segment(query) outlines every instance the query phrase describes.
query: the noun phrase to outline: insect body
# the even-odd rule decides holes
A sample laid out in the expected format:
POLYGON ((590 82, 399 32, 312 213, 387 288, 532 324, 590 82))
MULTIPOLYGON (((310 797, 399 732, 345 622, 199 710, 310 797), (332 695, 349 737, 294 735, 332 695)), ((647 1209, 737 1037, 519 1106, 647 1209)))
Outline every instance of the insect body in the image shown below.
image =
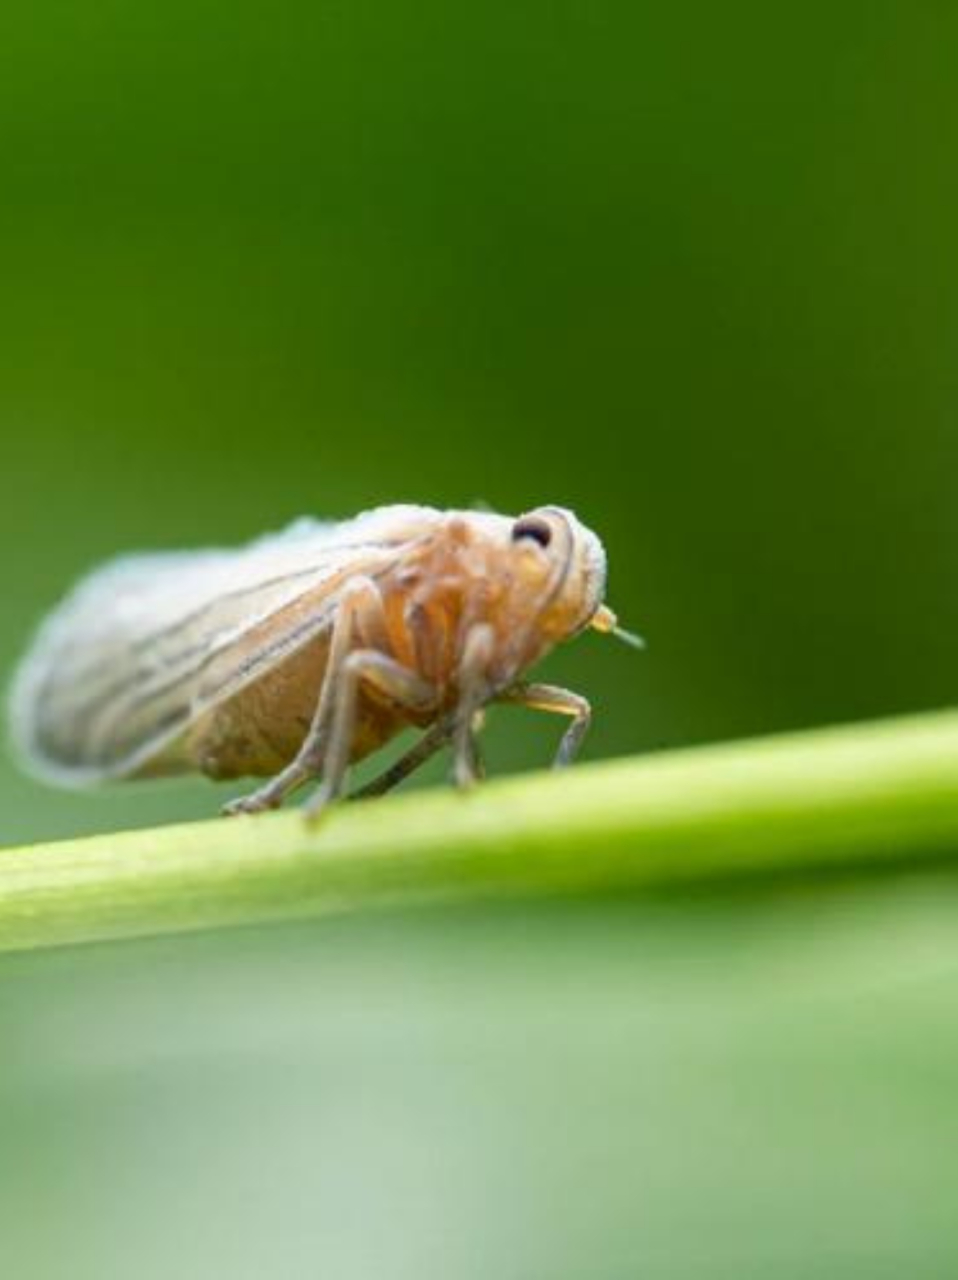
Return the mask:
POLYGON ((386 791, 446 743, 452 743, 456 781, 468 784, 480 771, 475 735, 480 709, 491 701, 519 703, 572 717, 556 762, 571 760, 589 723, 590 709, 583 697, 552 686, 522 682, 523 673, 555 645, 587 627, 617 632, 615 617, 603 603, 606 569, 602 543, 567 510, 545 506, 517 519, 489 513, 440 511, 417 506, 389 506, 337 525, 305 521, 236 551, 134 556, 109 564, 81 583, 44 625, 15 680, 11 703, 14 737, 33 770, 66 784, 200 771, 214 778, 268 777, 263 787, 225 807, 231 813, 272 808, 308 779, 322 779, 306 810, 313 814, 342 791, 348 768, 412 724, 426 731, 417 744, 364 792, 386 791))

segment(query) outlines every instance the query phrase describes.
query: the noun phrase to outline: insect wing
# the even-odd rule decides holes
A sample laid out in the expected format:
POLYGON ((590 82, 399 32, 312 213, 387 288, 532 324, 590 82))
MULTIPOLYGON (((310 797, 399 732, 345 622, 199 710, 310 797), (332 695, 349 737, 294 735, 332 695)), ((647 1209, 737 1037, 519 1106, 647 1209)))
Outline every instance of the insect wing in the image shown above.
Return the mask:
POLYGON ((405 547, 428 531, 434 514, 426 508, 388 507, 338 525, 305 520, 239 550, 131 556, 109 564, 81 583, 44 625, 13 686, 11 716, 15 742, 34 771, 66 783, 188 768, 190 762, 176 750, 187 729, 200 717, 270 670, 329 627, 339 587, 357 572, 376 576, 395 563, 405 547))

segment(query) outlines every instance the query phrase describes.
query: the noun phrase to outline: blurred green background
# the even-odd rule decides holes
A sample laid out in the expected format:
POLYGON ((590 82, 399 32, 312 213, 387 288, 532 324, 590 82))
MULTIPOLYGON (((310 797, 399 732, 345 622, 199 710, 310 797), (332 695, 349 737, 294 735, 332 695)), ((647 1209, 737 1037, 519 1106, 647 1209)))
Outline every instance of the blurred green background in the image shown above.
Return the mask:
MULTIPOLYGON (((305 513, 336 517, 394 499, 518 510, 549 500, 573 507, 607 542, 613 605, 651 644, 643 657, 593 635, 549 659, 549 673, 592 697, 598 717, 586 754, 598 757, 949 704, 955 689, 958 420, 958 11, 949 5, 857 0, 841 4, 439 3, 38 0, 0 14, 0 412, 5 580, 0 666, 10 670, 41 615, 81 571, 122 550, 237 542, 305 513)), ((954 1276, 955 998, 958 993, 954 883, 939 881, 475 913, 251 933, 9 959, 0 967, 0 1211, 10 1274, 18 1277, 583 1277, 954 1276)), ((224 796, 202 780, 71 796, 25 781, 5 759, 0 774, 3 843, 208 815, 224 796)), ((504 710, 489 727, 493 771, 544 764, 557 727, 504 710)))
MULTIPOLYGON (((643 658, 591 636, 554 659, 550 673, 593 696, 598 715, 589 753, 599 756, 938 705, 953 697, 958 440, 958 184, 955 161, 957 12, 939 5, 582 4, 251 4, 40 1, 0 17, 0 418, 5 462, 0 527, 7 568, 0 665, 10 669, 39 617, 82 570, 122 550, 240 541, 306 512, 337 517, 397 498, 454 507, 480 499, 509 512, 550 500, 572 506, 608 543, 613 604, 651 643, 643 658)), ((0 834, 8 842, 213 812, 221 797, 205 781, 75 797, 32 786, 3 765, 0 834)), ((549 758, 557 727, 507 710, 491 728, 492 768, 533 767, 549 758)))
POLYGON ((5 1273, 27 1280, 263 1280, 633 1280, 950 1280, 958 1270, 954 1172, 958 1122, 955 1098, 958 886, 954 874, 913 882, 684 896, 652 901, 462 910, 5 958, 3 968, 0 1178, 5 1273))

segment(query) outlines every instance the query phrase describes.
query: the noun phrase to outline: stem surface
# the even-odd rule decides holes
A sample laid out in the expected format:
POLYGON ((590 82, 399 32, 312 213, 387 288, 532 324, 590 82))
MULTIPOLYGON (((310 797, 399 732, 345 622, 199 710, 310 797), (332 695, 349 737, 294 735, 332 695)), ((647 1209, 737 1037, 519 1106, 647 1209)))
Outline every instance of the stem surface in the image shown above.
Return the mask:
POLYGON ((909 862, 958 852, 958 714, 948 712, 587 765, 557 774, 534 774, 488 783, 466 794, 440 789, 338 808, 318 829, 308 828, 297 811, 152 829, 0 851, 0 951, 352 912, 387 906, 484 897, 642 889, 708 878, 909 862))

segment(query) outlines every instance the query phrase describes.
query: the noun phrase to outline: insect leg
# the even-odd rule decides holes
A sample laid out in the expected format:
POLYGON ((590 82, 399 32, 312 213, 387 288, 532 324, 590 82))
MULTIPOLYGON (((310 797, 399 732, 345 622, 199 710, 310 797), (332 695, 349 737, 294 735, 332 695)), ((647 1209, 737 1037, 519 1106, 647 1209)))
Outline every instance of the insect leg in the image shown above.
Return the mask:
POLYGON ((256 813, 281 806, 284 799, 313 775, 313 771, 303 764, 298 757, 263 785, 251 793, 236 798, 224 804, 221 809, 222 816, 230 816, 256 813))
POLYGON ((319 699, 307 734, 295 758, 278 774, 252 793, 229 802, 223 808, 223 814, 254 813, 279 806, 289 794, 318 773, 322 766, 335 707, 336 691, 357 630, 361 631, 366 642, 387 644, 381 594, 375 582, 366 576, 358 575, 344 586, 333 621, 328 658, 319 699))
POLYGON ((478 781, 486 778, 486 767, 480 744, 480 735, 485 723, 485 711, 481 709, 473 713, 469 736, 469 748, 471 760, 471 767, 473 778, 478 781))
POLYGON ((537 683, 516 685, 497 696, 497 701, 521 705, 534 709, 571 716, 572 722, 563 737, 554 761, 555 767, 563 767, 573 760, 589 727, 592 713, 589 702, 580 695, 560 687, 537 683))
POLYGON ((435 724, 402 756, 389 768, 349 796, 350 800, 377 797, 396 787, 448 743, 452 735, 454 720, 450 717, 446 717, 435 724))
POLYGON ((349 654, 345 660, 333 710, 330 730, 323 761, 323 782, 304 807, 307 818, 313 819, 341 792, 349 765, 354 736, 361 687, 366 684, 377 690, 395 704, 416 712, 428 712, 436 706, 436 691, 430 683, 391 657, 373 649, 361 649, 349 654))
POLYGON ((461 787, 470 786, 482 776, 483 770, 476 740, 477 721, 480 710, 489 693, 486 673, 495 648, 495 636, 489 624, 480 623, 473 626, 467 634, 459 667, 458 677, 460 700, 456 712, 453 740, 453 774, 456 784, 461 787))

